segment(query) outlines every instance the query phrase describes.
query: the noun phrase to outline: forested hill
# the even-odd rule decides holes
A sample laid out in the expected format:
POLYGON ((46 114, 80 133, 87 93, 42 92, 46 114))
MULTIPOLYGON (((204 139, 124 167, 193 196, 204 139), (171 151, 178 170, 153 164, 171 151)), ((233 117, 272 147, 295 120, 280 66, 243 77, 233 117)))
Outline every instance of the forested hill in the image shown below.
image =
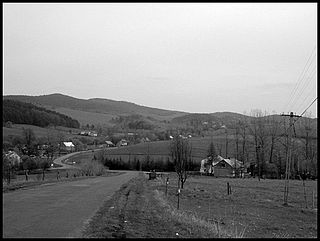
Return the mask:
POLYGON ((28 124, 43 127, 49 126, 50 124, 54 125, 67 127, 74 128, 80 128, 80 123, 76 120, 68 116, 40 107, 36 106, 32 104, 18 101, 14 100, 4 99, 3 102, 3 123, 10 121, 16 124, 28 124))

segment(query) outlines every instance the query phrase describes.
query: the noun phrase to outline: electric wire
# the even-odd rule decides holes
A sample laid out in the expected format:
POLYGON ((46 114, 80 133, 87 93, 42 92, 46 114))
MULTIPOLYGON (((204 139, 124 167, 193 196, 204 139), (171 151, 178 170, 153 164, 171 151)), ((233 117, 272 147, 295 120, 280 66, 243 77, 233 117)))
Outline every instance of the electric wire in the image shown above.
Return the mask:
POLYGON ((313 57, 312 57, 314 53, 315 53, 316 46, 315 45, 304 67, 302 72, 301 72, 299 77, 298 78, 298 79, 294 88, 291 92, 289 98, 289 100, 285 106, 284 109, 287 109, 291 103, 294 99, 295 98, 293 98, 298 88, 298 87, 302 81, 303 77, 304 76, 306 72, 309 68, 311 64, 311 61, 309 64, 309 62, 311 58, 313 59, 313 57))
POLYGON ((310 74, 308 78, 307 76, 305 79, 305 81, 302 87, 301 86, 301 91, 298 93, 296 97, 293 101, 291 107, 292 109, 298 102, 296 101, 300 100, 300 98, 304 92, 310 84, 313 81, 309 81, 315 76, 316 72, 316 65, 315 65, 310 74))
MULTIPOLYGON (((294 95, 292 97, 290 101, 289 108, 289 109, 293 109, 297 102, 300 98, 305 89, 308 85, 311 82, 309 82, 307 77, 307 73, 310 67, 312 62, 311 61, 308 67, 301 80, 299 83, 300 88, 297 88, 294 95)), ((316 67, 316 65, 315 65, 311 72, 312 74, 315 71, 316 67)))

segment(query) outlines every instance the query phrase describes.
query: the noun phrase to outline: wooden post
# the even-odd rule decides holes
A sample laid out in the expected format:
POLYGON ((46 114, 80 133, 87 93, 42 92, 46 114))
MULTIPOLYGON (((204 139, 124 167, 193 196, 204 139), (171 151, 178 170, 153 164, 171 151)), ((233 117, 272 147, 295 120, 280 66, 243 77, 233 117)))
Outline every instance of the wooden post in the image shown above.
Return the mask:
POLYGON ((227 194, 229 195, 230 194, 229 191, 230 190, 229 187, 229 182, 227 182, 227 194))
POLYGON ((314 209, 314 189, 312 192, 312 209, 314 209))
POLYGON ((177 208, 179 211, 179 199, 180 193, 180 189, 179 187, 177 194, 178 198, 177 208))
POLYGON ((167 176, 166 185, 166 197, 167 195, 167 187, 169 182, 169 178, 167 176))
POLYGON ((303 179, 304 194, 305 204, 307 209, 307 197, 306 196, 305 183, 303 179))
POLYGON ((26 169, 25 171, 25 176, 27 182, 28 180, 28 173, 26 169))

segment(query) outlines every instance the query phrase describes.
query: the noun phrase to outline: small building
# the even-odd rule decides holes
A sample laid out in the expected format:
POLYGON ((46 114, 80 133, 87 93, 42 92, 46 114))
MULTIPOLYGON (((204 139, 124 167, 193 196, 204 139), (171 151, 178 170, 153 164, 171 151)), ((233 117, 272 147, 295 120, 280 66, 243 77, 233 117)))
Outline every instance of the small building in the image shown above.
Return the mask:
POLYGON ((221 160, 213 165, 213 175, 217 177, 232 177, 241 176, 241 175, 243 172, 243 162, 240 161, 235 159, 236 158, 232 158, 228 159, 225 159, 221 160))
POLYGON ((19 165, 22 161, 21 157, 14 151, 8 151, 5 155, 8 159, 10 161, 11 165, 19 165))
POLYGON ((70 152, 74 151, 75 149, 75 147, 73 143, 71 142, 62 142, 62 148, 67 151, 70 152))
POLYGON ((120 146, 128 146, 128 141, 124 139, 121 139, 117 144, 118 148, 120 146))
POLYGON ((210 156, 202 160, 201 163, 200 173, 203 174, 209 175, 213 175, 216 177, 232 177, 241 176, 241 175, 244 171, 244 169, 243 162, 239 161, 234 158, 226 159, 218 155, 217 157, 212 160, 210 156))
POLYGON ((105 141, 107 147, 115 147, 115 144, 110 141, 105 141))

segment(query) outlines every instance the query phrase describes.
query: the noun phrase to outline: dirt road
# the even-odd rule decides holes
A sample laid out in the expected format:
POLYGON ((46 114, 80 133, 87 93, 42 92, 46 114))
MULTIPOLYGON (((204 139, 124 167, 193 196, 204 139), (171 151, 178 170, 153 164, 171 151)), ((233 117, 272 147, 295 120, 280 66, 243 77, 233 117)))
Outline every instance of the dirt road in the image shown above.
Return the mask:
POLYGON ((133 171, 129 171, 117 176, 103 177, 99 177, 64 183, 56 183, 40 185, 30 189, 20 190, 3 194, 3 238, 13 237, 15 238, 34 237, 52 238, 63 237, 80 237, 83 226, 92 217, 102 204, 112 196, 122 185, 138 175, 138 172, 133 171))

